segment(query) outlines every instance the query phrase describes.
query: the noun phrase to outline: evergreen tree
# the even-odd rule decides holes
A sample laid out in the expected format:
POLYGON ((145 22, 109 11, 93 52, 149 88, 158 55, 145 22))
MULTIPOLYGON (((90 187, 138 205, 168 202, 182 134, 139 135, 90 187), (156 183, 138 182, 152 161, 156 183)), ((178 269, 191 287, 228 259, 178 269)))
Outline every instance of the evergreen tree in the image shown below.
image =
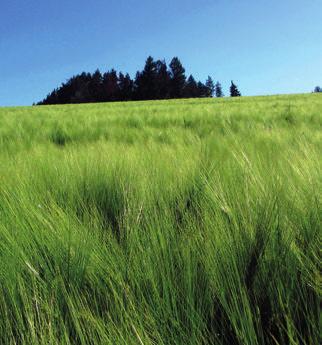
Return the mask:
POLYGON ((119 90, 118 79, 117 72, 113 69, 108 72, 104 73, 103 78, 102 84, 103 90, 102 89, 103 97, 103 101, 114 101, 118 100, 119 90))
POLYGON ((134 81, 134 85, 133 90, 134 88, 133 92, 134 100, 142 100, 142 97, 140 93, 141 92, 140 88, 141 80, 140 81, 142 73, 143 72, 137 71, 136 74, 134 81))
POLYGON ((198 89, 198 93, 197 97, 209 97, 209 91, 206 85, 199 81, 197 84, 198 89))
POLYGON ((91 77, 91 81, 89 83, 89 92, 91 96, 91 101, 94 102, 101 102, 103 99, 103 90, 102 86, 103 78, 101 72, 97 69, 93 74, 91 77))
POLYGON ((198 86, 196 81, 192 75, 190 75, 189 78, 188 78, 183 91, 183 96, 186 98, 191 98, 198 97, 199 93, 199 91, 198 86))
POLYGON ((156 99, 164 99, 169 98, 170 78, 170 73, 167 68, 166 62, 163 60, 157 60, 156 63, 156 99))
POLYGON ((223 97, 224 95, 222 89, 222 87, 219 81, 217 81, 215 85, 215 96, 218 97, 223 97))
POLYGON ((55 89, 50 93, 48 94, 46 98, 42 101, 37 103, 37 105, 45 105, 54 104, 58 104, 57 91, 57 89, 55 89))
POLYGON ((133 81, 130 77, 128 73, 124 76, 124 74, 123 73, 119 73, 118 82, 119 80, 118 87, 119 91, 119 95, 118 99, 121 101, 129 101, 129 100, 133 99, 133 81))
POLYGON ((66 82, 67 83, 62 83, 62 84, 58 90, 57 92, 57 96, 59 104, 66 104, 71 103, 71 97, 73 94, 73 86, 75 79, 75 77, 73 77, 66 82))
POLYGON ((137 73, 135 81, 136 97, 139 100, 149 100, 156 99, 157 95, 157 68, 156 63, 150 55, 146 61, 143 71, 137 73))
POLYGON ((234 84, 232 80, 231 82, 230 91, 230 96, 233 97, 237 97, 241 96, 241 94, 238 89, 237 87, 238 86, 234 84))
MULTIPOLYGON (((128 74, 118 73, 113 69, 103 74, 98 69, 92 74, 84 72, 72 77, 55 89, 42 101, 37 104, 61 104, 74 103, 97 102, 105 102, 121 100, 124 101, 137 99, 140 100, 192 97, 213 97, 214 91, 217 97, 223 97, 221 86, 218 82, 215 86, 211 77, 209 76, 205 84, 196 81, 191 74, 186 81, 185 70, 178 57, 174 57, 170 63, 169 68, 164 60, 159 60, 155 61, 150 55, 146 60, 143 71, 137 71, 134 82, 128 74)), ((239 96, 240 94, 236 86, 232 81, 231 92, 232 96, 239 96)))
MULTIPOLYGON (((92 81, 92 75, 84 72, 74 77, 69 80, 70 85, 71 84, 70 88, 67 92, 68 96, 68 102, 66 103, 80 103, 91 102, 95 101, 92 96, 90 90, 90 84, 92 81)), ((64 92, 62 87, 58 92, 59 98, 61 98, 61 94, 64 92)))
POLYGON ((182 98, 183 96, 183 91, 185 86, 186 78, 185 74, 185 70, 178 57, 174 57, 171 62, 170 65, 170 97, 173 98, 182 98))
POLYGON ((212 78, 209 75, 206 81, 206 84, 205 84, 208 90, 207 95, 207 97, 213 97, 215 89, 214 83, 212 78))

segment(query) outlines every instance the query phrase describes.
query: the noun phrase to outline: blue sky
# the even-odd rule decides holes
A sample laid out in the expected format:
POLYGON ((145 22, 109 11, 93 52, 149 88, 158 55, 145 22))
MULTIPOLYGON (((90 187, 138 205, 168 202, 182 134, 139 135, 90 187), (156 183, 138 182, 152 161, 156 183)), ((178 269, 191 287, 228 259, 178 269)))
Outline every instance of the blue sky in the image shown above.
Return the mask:
POLYGON ((231 79, 235 80, 243 95, 310 92, 316 85, 322 85, 322 0, 316 0, 164 0, 91 0, 41 0, 2 0, 0 11, 0 105, 29 105, 44 98, 47 93, 71 76, 84 70, 92 73, 97 67, 104 71, 113 67, 134 75, 137 69, 141 69, 147 56, 169 60, 174 56, 179 56, 188 73, 192 73, 198 79, 205 80, 208 74, 222 82, 226 94, 231 79))

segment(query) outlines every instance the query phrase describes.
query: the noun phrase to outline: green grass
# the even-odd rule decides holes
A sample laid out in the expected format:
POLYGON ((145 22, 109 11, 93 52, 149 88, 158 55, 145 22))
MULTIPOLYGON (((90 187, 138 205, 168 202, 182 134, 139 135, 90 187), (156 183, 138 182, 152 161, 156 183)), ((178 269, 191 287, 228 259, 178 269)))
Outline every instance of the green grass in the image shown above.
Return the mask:
POLYGON ((0 344, 53 344, 134 344, 143 345, 200 344, 248 345, 265 344, 320 344, 320 295, 321 291, 320 256, 322 96, 312 94, 230 99, 210 99, 10 108, 0 108, 0 344))

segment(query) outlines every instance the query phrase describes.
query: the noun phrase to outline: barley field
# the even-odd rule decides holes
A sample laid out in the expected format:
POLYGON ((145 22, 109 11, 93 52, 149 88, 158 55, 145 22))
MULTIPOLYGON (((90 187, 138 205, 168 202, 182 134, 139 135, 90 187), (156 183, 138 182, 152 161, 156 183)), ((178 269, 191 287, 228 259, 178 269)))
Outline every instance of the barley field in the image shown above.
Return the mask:
POLYGON ((320 327, 321 267, 321 201, 322 95, 308 94, 227 99, 205 99, 7 108, 0 108, 0 345, 37 345, 77 344, 84 345, 195 345, 320 344, 320 327))

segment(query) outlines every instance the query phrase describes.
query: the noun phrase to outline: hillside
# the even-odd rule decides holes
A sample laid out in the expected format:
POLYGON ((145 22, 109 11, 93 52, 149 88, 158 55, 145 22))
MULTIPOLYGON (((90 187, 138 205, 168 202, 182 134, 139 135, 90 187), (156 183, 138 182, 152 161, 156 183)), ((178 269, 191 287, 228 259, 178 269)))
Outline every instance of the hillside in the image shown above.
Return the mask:
POLYGON ((321 204, 322 94, 302 95, 180 100, 0 108, 0 344, 141 344, 192 344, 254 345, 259 344, 319 344, 319 321, 321 204))

